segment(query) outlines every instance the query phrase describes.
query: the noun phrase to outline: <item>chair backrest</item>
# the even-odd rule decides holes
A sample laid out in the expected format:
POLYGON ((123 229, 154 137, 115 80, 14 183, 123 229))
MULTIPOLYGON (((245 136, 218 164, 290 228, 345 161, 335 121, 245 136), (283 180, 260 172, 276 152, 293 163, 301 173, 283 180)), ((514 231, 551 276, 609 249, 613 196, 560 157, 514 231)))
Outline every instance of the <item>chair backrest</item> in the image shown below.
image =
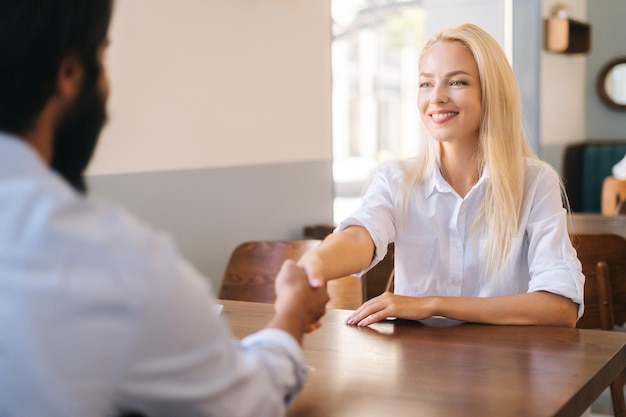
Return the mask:
MULTIPOLYGON (((615 324, 623 325, 626 321, 626 240, 622 236, 610 234, 580 234, 571 236, 572 242, 577 249, 583 272, 586 278, 585 287, 585 312, 576 325, 580 328, 598 328, 604 330, 615 330, 615 324)), ((610 389, 614 416, 626 416, 626 402, 624 396, 624 386, 626 379, 626 369, 622 369, 617 378, 611 383, 610 389)))
POLYGON ((620 325, 626 323, 626 239, 618 235, 610 234, 573 234, 571 238, 582 266, 582 271, 586 278, 585 287, 585 312, 576 325, 580 328, 600 328, 611 331, 615 324, 620 325))
POLYGON ((220 299, 258 302, 273 303, 275 299, 274 282, 283 262, 288 259, 296 261, 307 251, 318 246, 321 241, 316 239, 305 239, 307 240, 266 241, 252 241, 243 243, 237 246, 232 253, 224 274, 219 295, 220 299))
POLYGON ((394 243, 389 244, 386 256, 375 266, 362 276, 362 292, 364 300, 368 300, 377 296, 386 291, 393 291, 394 263, 395 247, 394 243))
MULTIPOLYGON (((271 303, 275 301, 274 282, 283 262, 288 259, 296 261, 307 251, 320 245, 321 239, 307 239, 306 240, 266 241, 254 241, 242 243, 236 247, 232 253, 224 274, 219 294, 219 299, 271 303)), ((361 278, 354 276, 348 276, 327 282, 327 289, 330 299, 327 308, 355 309, 362 303, 361 288, 361 278)))

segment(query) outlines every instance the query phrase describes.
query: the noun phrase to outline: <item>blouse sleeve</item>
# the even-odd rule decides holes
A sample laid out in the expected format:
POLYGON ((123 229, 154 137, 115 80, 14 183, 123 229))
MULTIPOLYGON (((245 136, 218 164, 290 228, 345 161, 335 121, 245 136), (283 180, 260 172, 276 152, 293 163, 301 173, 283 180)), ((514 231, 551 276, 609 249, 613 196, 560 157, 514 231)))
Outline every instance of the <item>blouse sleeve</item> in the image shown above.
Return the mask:
POLYGON ((375 253, 370 264, 361 273, 367 272, 385 257, 389 243, 395 241, 396 233, 396 208, 395 204, 398 187, 402 180, 401 175, 401 170, 398 164, 395 162, 382 165, 373 171, 360 207, 351 215, 340 223, 335 232, 343 230, 349 226, 356 225, 366 228, 375 243, 375 253))
POLYGON ((567 213, 563 206, 560 187, 557 173, 550 169, 544 167, 533 180, 527 183, 525 204, 530 205, 526 230, 529 242, 528 255, 528 261, 530 277, 528 292, 545 291, 561 295, 578 304, 578 319, 582 316, 584 309, 584 286, 585 278, 582 272, 582 267, 578 259, 569 237, 567 223, 567 213))

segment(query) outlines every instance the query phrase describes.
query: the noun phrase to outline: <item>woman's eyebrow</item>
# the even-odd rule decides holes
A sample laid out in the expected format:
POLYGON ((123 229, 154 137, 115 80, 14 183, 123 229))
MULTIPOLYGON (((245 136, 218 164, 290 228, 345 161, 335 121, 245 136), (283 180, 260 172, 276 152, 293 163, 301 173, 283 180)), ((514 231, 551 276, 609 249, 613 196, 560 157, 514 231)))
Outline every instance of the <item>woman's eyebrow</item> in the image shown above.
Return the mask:
MULTIPOLYGON (((458 70, 450 72, 444 75, 447 77, 452 77, 458 75, 466 75, 470 76, 472 75, 468 73, 465 71, 461 70, 458 70)), ((418 76, 429 77, 433 77, 433 74, 424 72, 422 72, 418 74, 420 75, 418 76)))

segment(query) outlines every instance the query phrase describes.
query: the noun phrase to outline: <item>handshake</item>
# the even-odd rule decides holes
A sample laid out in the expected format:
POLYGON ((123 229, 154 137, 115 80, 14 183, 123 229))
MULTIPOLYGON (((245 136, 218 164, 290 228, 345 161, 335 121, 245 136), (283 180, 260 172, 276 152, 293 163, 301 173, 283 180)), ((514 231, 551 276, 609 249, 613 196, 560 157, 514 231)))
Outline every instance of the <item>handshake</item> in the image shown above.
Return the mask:
POLYGON ((325 284, 321 279, 308 277, 304 269, 291 260, 287 260, 283 264, 275 280, 275 290, 276 294, 275 309, 276 313, 267 327, 278 328, 286 331, 301 343, 303 334, 311 332, 321 327, 320 318, 324 315, 329 298, 325 284))

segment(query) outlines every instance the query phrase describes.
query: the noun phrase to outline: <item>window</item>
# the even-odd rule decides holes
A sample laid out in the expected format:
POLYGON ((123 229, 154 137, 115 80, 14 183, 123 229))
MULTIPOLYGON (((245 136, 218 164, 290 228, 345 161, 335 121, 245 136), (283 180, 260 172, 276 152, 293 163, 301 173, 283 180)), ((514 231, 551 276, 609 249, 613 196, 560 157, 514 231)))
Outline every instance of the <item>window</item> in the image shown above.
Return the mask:
POLYGON ((364 181, 371 168, 383 161, 412 155, 415 150, 416 138, 420 133, 420 122, 416 107, 418 54, 424 41, 424 12, 419 1, 383 0, 374 1, 342 0, 332 0, 333 35, 332 56, 333 86, 333 173, 335 185, 335 198, 334 217, 336 222, 348 216, 359 204, 364 181))

